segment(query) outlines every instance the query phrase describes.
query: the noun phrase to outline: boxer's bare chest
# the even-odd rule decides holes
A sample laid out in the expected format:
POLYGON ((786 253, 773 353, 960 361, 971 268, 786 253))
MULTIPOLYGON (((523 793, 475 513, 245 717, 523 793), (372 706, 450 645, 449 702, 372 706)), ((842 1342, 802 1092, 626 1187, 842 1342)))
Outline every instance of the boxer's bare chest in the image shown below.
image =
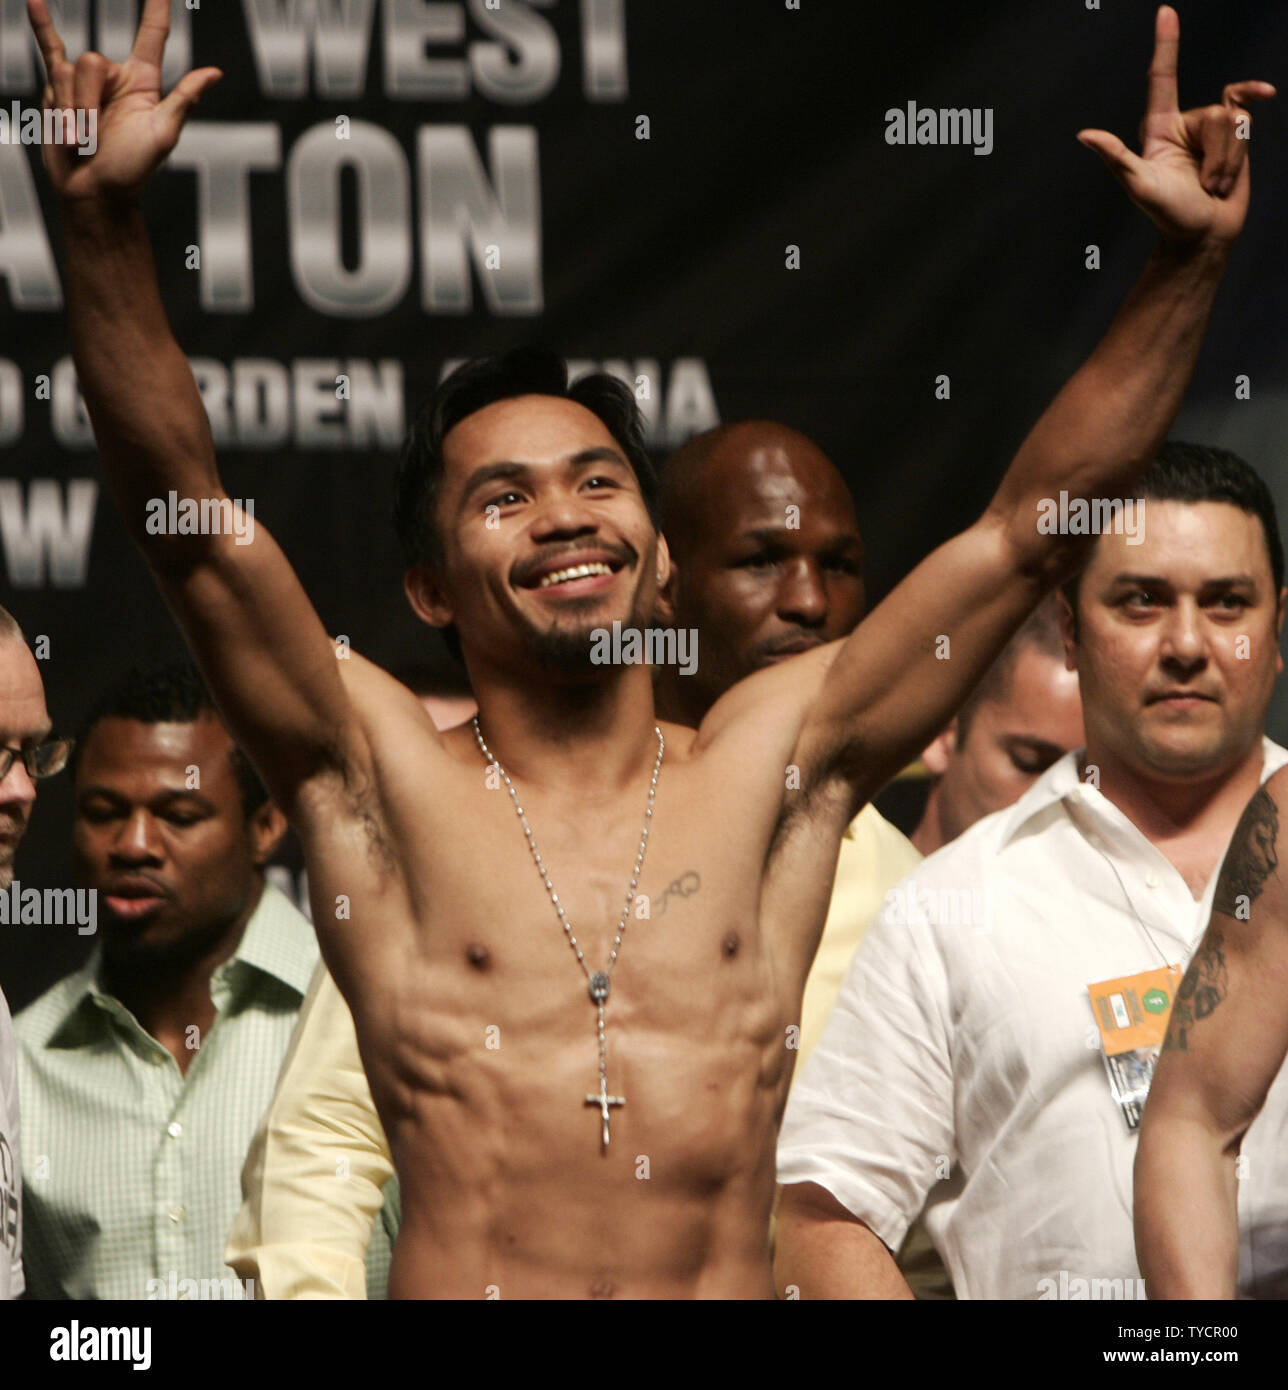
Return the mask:
MULTIPOLYGON (((483 759, 439 769, 434 795, 417 794, 415 769, 407 769, 408 786, 386 781, 381 816, 389 848, 407 888, 371 909, 384 913, 382 928, 408 942, 375 976, 367 972, 355 1011, 376 1090, 383 1078, 403 1099, 463 1096, 484 1110, 518 1112, 538 1104, 548 1084, 582 1103, 595 1092, 617 1098, 633 1075, 638 1104, 628 1121, 606 1100, 599 1117, 619 1132, 634 1129, 652 1091, 656 1113, 673 1113, 680 1095, 726 1096, 775 1095, 791 1066, 784 1039, 796 1018, 803 977, 779 948, 785 923, 765 921, 765 862, 775 823, 774 785, 751 768, 713 767, 674 751, 658 770, 615 795, 549 790, 499 776, 483 759)), ((355 901, 355 919, 368 909, 355 901)))

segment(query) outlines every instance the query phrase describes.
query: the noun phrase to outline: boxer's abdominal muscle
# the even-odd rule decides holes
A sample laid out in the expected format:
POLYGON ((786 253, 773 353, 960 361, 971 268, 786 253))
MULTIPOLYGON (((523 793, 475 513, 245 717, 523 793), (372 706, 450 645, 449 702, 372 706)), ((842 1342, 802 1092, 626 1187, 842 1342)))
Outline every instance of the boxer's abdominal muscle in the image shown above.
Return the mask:
MULTIPOLYGON (((399 1043, 375 1038, 375 1053, 396 1059, 373 1083, 403 1180, 403 1222, 396 1258, 394 1294, 456 1297, 769 1296, 768 1219, 773 1187, 774 1131, 791 1055, 784 1045, 786 1015, 743 996, 740 983, 712 981, 710 1007, 684 1009, 674 993, 664 1008, 630 1003, 642 972, 619 971, 620 1007, 609 1010, 609 1075, 627 1105, 614 1113, 611 1143, 602 1147, 598 1109, 586 1103, 598 1065, 583 992, 548 979, 513 998, 499 985, 490 999, 483 988, 426 990, 426 1003, 417 1009, 414 985, 399 1000, 399 1043), (497 1019, 494 1051, 469 1044, 487 1017, 497 1019)), ((710 973, 738 970, 715 953, 710 973)))
MULTIPOLYGON (((652 832, 637 893, 649 899, 649 916, 630 913, 605 1015, 609 1093, 626 1101, 612 1111, 610 1144, 603 1147, 600 1109, 586 1099, 599 1088, 596 1013, 585 979, 535 868, 506 791, 485 787, 483 761, 436 768, 439 796, 429 803, 411 760, 378 772, 381 825, 399 872, 353 889, 350 921, 323 925, 323 948, 354 1013, 366 1068, 399 1173, 404 1211, 389 1292, 402 1297, 771 1297, 768 1232, 776 1133, 795 1055, 789 1042, 808 965, 782 949, 782 928, 767 929, 763 869, 773 810, 756 812, 759 789, 686 762, 682 745, 659 778, 652 832)), ((526 814, 591 971, 605 968, 636 850, 650 768, 635 790, 594 803, 521 788, 526 814)), ((368 837, 334 821, 305 835, 316 909, 344 892, 345 862, 368 837)), ((794 910, 822 918, 835 844, 814 856, 823 891, 796 895, 794 910)))

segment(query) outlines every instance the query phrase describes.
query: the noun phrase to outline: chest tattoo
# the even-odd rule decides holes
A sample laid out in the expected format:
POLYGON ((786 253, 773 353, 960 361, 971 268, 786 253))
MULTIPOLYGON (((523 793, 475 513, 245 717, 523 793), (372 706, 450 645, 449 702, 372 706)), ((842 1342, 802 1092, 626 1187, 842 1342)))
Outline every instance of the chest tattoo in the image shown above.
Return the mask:
POLYGON ((699 874, 694 870, 690 869, 671 882, 658 898, 654 906, 654 916, 665 915, 669 901, 672 897, 687 898, 695 894, 700 890, 701 882, 699 874))

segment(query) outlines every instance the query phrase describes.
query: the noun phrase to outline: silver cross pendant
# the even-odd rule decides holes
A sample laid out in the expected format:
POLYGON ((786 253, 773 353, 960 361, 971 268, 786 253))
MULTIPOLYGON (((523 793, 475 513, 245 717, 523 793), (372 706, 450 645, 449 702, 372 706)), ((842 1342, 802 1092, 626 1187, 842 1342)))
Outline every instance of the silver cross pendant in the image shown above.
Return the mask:
POLYGON ((609 1133, 610 1107, 621 1107, 625 1105, 625 1100, 621 1097, 611 1096, 607 1093, 606 1078, 601 1075, 599 1092, 587 1095, 586 1103, 600 1107, 602 1119, 602 1143, 605 1150, 609 1144, 609 1133))

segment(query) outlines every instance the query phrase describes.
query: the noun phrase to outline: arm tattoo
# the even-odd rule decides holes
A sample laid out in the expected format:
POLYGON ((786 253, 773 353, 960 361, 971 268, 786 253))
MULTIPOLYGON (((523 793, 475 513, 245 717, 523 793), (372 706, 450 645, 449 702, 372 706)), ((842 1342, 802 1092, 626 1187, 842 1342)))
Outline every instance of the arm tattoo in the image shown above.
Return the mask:
POLYGON ((1256 793, 1245 810, 1234 834, 1215 894, 1214 910, 1237 920, 1247 920, 1251 904, 1261 893, 1267 878, 1277 867, 1278 816, 1276 803, 1262 786, 1256 793))
MULTIPOLYGON (((1214 913, 1239 921, 1249 921, 1251 905, 1261 894, 1268 876, 1277 869, 1278 810, 1275 801, 1262 786, 1252 798, 1235 831, 1214 895, 1214 913)), ((1224 929, 1214 916, 1204 938, 1191 961, 1177 993, 1164 1044, 1164 1050, 1188 1051, 1189 1033, 1197 1022, 1209 1016, 1227 995, 1228 979, 1224 948, 1224 929)))
POLYGON ((1227 973, 1223 947, 1223 931, 1215 921, 1210 926, 1187 970, 1178 990, 1163 1046, 1164 1051, 1187 1051, 1189 1031, 1197 1022, 1209 1016, 1224 999, 1227 987, 1227 973))

